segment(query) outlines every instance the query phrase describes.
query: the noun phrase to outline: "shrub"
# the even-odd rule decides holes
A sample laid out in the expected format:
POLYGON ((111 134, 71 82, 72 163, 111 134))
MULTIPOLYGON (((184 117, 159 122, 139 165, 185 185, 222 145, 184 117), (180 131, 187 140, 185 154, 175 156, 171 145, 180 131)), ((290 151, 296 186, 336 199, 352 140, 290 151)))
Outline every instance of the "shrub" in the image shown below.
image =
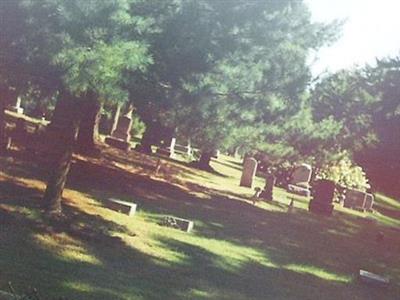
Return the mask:
POLYGON ((369 183, 365 173, 361 167, 354 164, 348 155, 345 155, 339 160, 328 165, 320 170, 317 176, 323 179, 328 179, 333 181, 337 184, 344 187, 350 188, 354 188, 360 190, 365 191, 371 187, 369 183))

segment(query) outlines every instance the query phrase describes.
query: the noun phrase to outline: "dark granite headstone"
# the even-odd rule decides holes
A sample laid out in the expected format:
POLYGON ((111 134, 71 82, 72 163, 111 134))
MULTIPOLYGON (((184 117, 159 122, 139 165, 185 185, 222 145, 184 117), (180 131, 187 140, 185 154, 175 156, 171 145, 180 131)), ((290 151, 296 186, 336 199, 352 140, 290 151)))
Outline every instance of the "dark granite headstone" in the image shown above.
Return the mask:
POLYGON ((129 150, 130 148, 130 141, 131 137, 130 133, 132 126, 132 110, 130 110, 127 114, 123 116, 118 118, 118 122, 116 127, 113 131, 110 136, 105 139, 105 142, 111 146, 124 150, 129 150))
POLYGON ((265 185, 263 191, 260 193, 259 197, 268 201, 272 201, 273 199, 273 189, 276 182, 276 178, 275 176, 271 174, 267 174, 266 179, 265 185))
POLYGON ((319 214, 330 216, 332 214, 334 206, 332 204, 334 196, 335 188, 335 184, 333 181, 322 179, 314 182, 312 189, 312 195, 313 199, 309 202, 309 211, 319 214))
POLYGON ((124 201, 117 199, 110 198, 105 202, 105 206, 110 209, 121 213, 129 216, 133 216, 136 212, 137 204, 129 202, 124 201))

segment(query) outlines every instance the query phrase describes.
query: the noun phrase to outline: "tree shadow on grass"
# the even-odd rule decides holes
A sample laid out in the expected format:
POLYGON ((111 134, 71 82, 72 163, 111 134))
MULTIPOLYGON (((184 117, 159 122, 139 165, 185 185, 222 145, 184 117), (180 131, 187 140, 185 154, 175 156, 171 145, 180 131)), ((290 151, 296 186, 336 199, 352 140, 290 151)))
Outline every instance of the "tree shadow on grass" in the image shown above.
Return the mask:
MULTIPOLYGON (((247 202, 234 200, 228 196, 223 196, 219 191, 211 190, 195 184, 190 184, 186 190, 170 183, 156 181, 149 178, 118 170, 101 172, 102 166, 91 166, 89 173, 103 178, 103 182, 96 180, 89 182, 84 178, 94 178, 90 176, 84 176, 79 179, 80 186, 72 185, 71 187, 91 195, 102 202, 109 196, 117 196, 129 201, 133 201, 139 204, 139 208, 154 214, 170 214, 197 221, 201 224, 196 230, 199 235, 212 238, 217 237, 252 246, 252 241, 259 240, 276 245, 278 249, 283 249, 288 255, 277 255, 277 260, 287 257, 289 261, 294 257, 300 263, 305 263, 313 259, 313 251, 317 249, 321 253, 317 258, 322 267, 331 267, 339 264, 341 268, 346 269, 346 265, 349 261, 341 257, 341 253, 346 253, 345 247, 351 247, 362 250, 362 245, 369 247, 374 241, 370 234, 367 240, 344 241, 345 238, 349 238, 360 228, 353 219, 343 214, 339 218, 326 218, 312 215, 302 210, 296 210, 296 213, 272 212, 251 205, 247 202), (202 200, 190 193, 192 191, 197 191, 208 195, 208 199, 202 200), (338 248, 338 254, 331 259, 330 256, 334 247, 338 248), (296 243, 292 241, 297 241, 298 245, 294 247, 287 245, 296 243), (285 246, 282 241, 289 241, 285 246), (104 181, 104 178, 111 178, 113 179, 104 181)), ((347 251, 355 256, 356 249, 347 251)))
MULTIPOLYGON (((219 192, 194 184, 185 187, 132 173, 112 165, 100 165, 85 162, 84 167, 73 170, 69 186, 74 189, 86 193, 99 200, 104 200, 102 191, 138 201, 141 207, 154 214, 171 214, 195 220, 195 236, 204 239, 212 239, 223 240, 233 244, 252 248, 266 254, 274 265, 279 266, 278 273, 271 277, 272 290, 277 283, 274 277, 280 278, 284 281, 293 272, 283 268, 288 265, 302 266, 311 264, 316 268, 339 274, 355 274, 359 267, 367 266, 384 270, 394 261, 380 256, 382 250, 374 246, 375 241, 369 238, 371 233, 360 230, 361 225, 344 214, 337 218, 326 218, 312 215, 300 209, 290 214, 282 212, 271 212, 245 202, 235 200, 219 192), (202 200, 190 193, 195 190, 208 195, 208 199, 202 200)), ((202 286, 194 285, 191 280, 185 285, 186 273, 175 278, 175 268, 158 265, 154 258, 127 246, 122 240, 110 236, 110 231, 120 231, 129 234, 124 227, 102 218, 82 212, 73 207, 66 206, 66 213, 77 226, 53 225, 50 233, 46 228, 30 226, 36 232, 52 234, 66 233, 83 243, 86 249, 100 261, 100 265, 86 267, 87 263, 72 264, 65 277, 68 282, 79 281, 76 268, 84 268, 82 281, 97 288, 87 293, 89 300, 92 294, 99 294, 98 299, 123 299, 122 293, 143 294, 145 299, 180 299, 192 285, 201 290, 202 286), (107 283, 113 273, 118 274, 115 282, 107 283), (134 265, 126 263, 130 261, 135 261, 134 265)), ((216 269, 214 277, 207 277, 192 270, 192 276, 212 289, 219 289, 212 284, 221 276, 229 287, 223 287, 223 292, 235 291, 235 286, 239 284, 227 272, 216 269)), ((185 242, 191 250, 181 250, 193 257, 195 266, 206 264, 209 254, 200 254, 205 249, 185 242)), ((292 299, 310 298, 306 287, 309 274, 293 277, 295 286, 299 286, 298 297, 292 299)), ((356 299, 362 295, 367 295, 368 288, 350 285, 347 290, 349 298, 356 299)), ((24 197, 17 205, 29 207, 31 202, 27 196, 31 192, 31 199, 37 199, 37 190, 22 190, 20 195, 24 197)), ((247 285, 252 288, 252 281, 258 281, 251 276, 252 273, 264 275, 267 270, 250 267, 247 285)), ((394 292, 382 291, 380 299, 393 299, 394 292)), ((260 296, 245 290, 244 298, 260 296)), ((58 278, 54 285, 61 285, 66 280, 58 278)), ((237 277, 243 269, 237 269, 231 272, 237 277)), ((169 241, 161 240, 167 247, 169 241)), ((170 243, 171 247, 181 247, 170 243)), ((293 286, 289 284, 285 289, 289 289, 293 286)), ((76 289, 86 289, 75 285, 76 289)), ((214 299, 223 299, 215 295, 214 299)), ((18 190, 22 187, 18 186, 14 190, 18 190)), ((60 260, 58 256, 52 260, 60 260)), ((41 275, 39 267, 37 275, 41 275)), ((9 254, 13 251, 9 247, 9 254)), ((322 286, 327 285, 322 281, 322 286)))
POLYGON ((183 260, 174 267, 176 273, 184 274, 185 281, 181 284, 204 295, 204 299, 360 299, 368 298, 373 299, 382 299, 381 297, 388 296, 379 289, 368 289, 356 282, 346 283, 334 278, 324 278, 320 275, 307 272, 302 269, 292 270, 285 266, 267 266, 253 259, 244 260, 239 264, 233 263, 224 257, 216 255, 205 248, 178 240, 158 237, 159 242, 166 247, 186 256, 183 260), (359 295, 359 298, 354 295, 359 295))
POLYGON ((38 220, 27 217, 25 213, 18 208, 36 209, 38 205, 36 198, 38 191, 34 189, 26 189, 11 182, 7 182, 8 190, 21 190, 24 195, 24 200, 16 201, 5 201, 14 205, 12 210, 5 206, 2 195, 0 205, 0 217, 1 223, 0 238, 2 246, 0 250, 0 288, 5 288, 8 281, 12 282, 17 291, 26 292, 29 286, 36 287, 44 299, 55 299, 68 294, 68 299, 134 299, 138 298, 151 299, 179 299, 179 293, 184 294, 179 280, 175 281, 171 279, 171 269, 156 258, 146 254, 126 245, 124 241, 110 234, 115 231, 131 234, 127 228, 98 216, 86 213, 68 205, 64 206, 65 219, 57 220, 38 220), (76 255, 68 254, 70 250, 78 251, 76 255), (83 250, 85 254, 79 254, 79 248, 83 250))

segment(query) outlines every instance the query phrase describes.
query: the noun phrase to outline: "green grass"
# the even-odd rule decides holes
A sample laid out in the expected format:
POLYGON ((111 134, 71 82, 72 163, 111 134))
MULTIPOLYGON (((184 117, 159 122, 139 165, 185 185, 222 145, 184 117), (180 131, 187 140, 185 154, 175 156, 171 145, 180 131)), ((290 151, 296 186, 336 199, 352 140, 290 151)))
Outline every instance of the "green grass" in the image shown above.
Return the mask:
MULTIPOLYGON (((396 214, 400 211, 399 203, 392 199, 377 196, 377 201, 384 209, 368 216, 377 219, 376 224, 358 212, 336 206, 333 217, 327 218, 307 212, 307 198, 295 196, 295 210, 287 212, 291 195, 279 188, 274 190, 275 202, 252 205, 249 199, 254 190, 238 186, 241 170, 240 162, 225 156, 211 163, 218 173, 214 174, 190 168, 184 163, 165 161, 167 172, 157 176, 152 173, 157 159, 134 152, 128 155, 108 148, 101 159, 88 159, 77 156, 65 194, 65 212, 68 218, 67 224, 49 222, 43 216, 40 208, 45 171, 27 161, 17 158, 13 162, 1 158, 0 185, 0 288, 4 289, 9 280, 21 293, 30 286, 38 288, 43 298, 48 299, 64 296, 70 299, 330 299, 398 299, 400 274, 400 234, 392 228, 400 225, 396 214), (102 207, 102 203, 108 196, 138 203, 139 211, 132 219, 102 207), (356 273, 361 268, 390 277, 393 283, 385 289, 363 285, 357 280, 356 273), (195 220, 194 232, 188 234, 178 230, 157 225, 165 214, 195 220), (375 239, 378 232, 384 233, 384 242, 377 243, 375 239)), ((264 186, 263 178, 256 178, 256 186, 264 186)))

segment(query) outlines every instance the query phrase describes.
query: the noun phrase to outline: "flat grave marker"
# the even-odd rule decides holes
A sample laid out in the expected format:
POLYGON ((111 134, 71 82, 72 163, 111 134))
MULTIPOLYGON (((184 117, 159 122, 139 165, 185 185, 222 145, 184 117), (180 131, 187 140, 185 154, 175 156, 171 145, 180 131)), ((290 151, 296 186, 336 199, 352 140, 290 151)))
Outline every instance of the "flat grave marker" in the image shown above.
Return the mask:
POLYGON ((110 198, 105 202, 105 206, 110 209, 118 212, 121 213, 125 214, 129 216, 133 216, 136 212, 137 204, 120 200, 118 199, 110 198))
POLYGON ((170 216, 165 216, 161 224, 161 225, 171 227, 182 230, 182 231, 189 232, 192 230, 194 226, 194 222, 186 219, 170 216))
POLYGON ((380 286, 385 286, 389 284, 389 279, 380 275, 364 270, 360 270, 359 273, 359 277, 361 281, 366 283, 369 284, 374 284, 380 286))

